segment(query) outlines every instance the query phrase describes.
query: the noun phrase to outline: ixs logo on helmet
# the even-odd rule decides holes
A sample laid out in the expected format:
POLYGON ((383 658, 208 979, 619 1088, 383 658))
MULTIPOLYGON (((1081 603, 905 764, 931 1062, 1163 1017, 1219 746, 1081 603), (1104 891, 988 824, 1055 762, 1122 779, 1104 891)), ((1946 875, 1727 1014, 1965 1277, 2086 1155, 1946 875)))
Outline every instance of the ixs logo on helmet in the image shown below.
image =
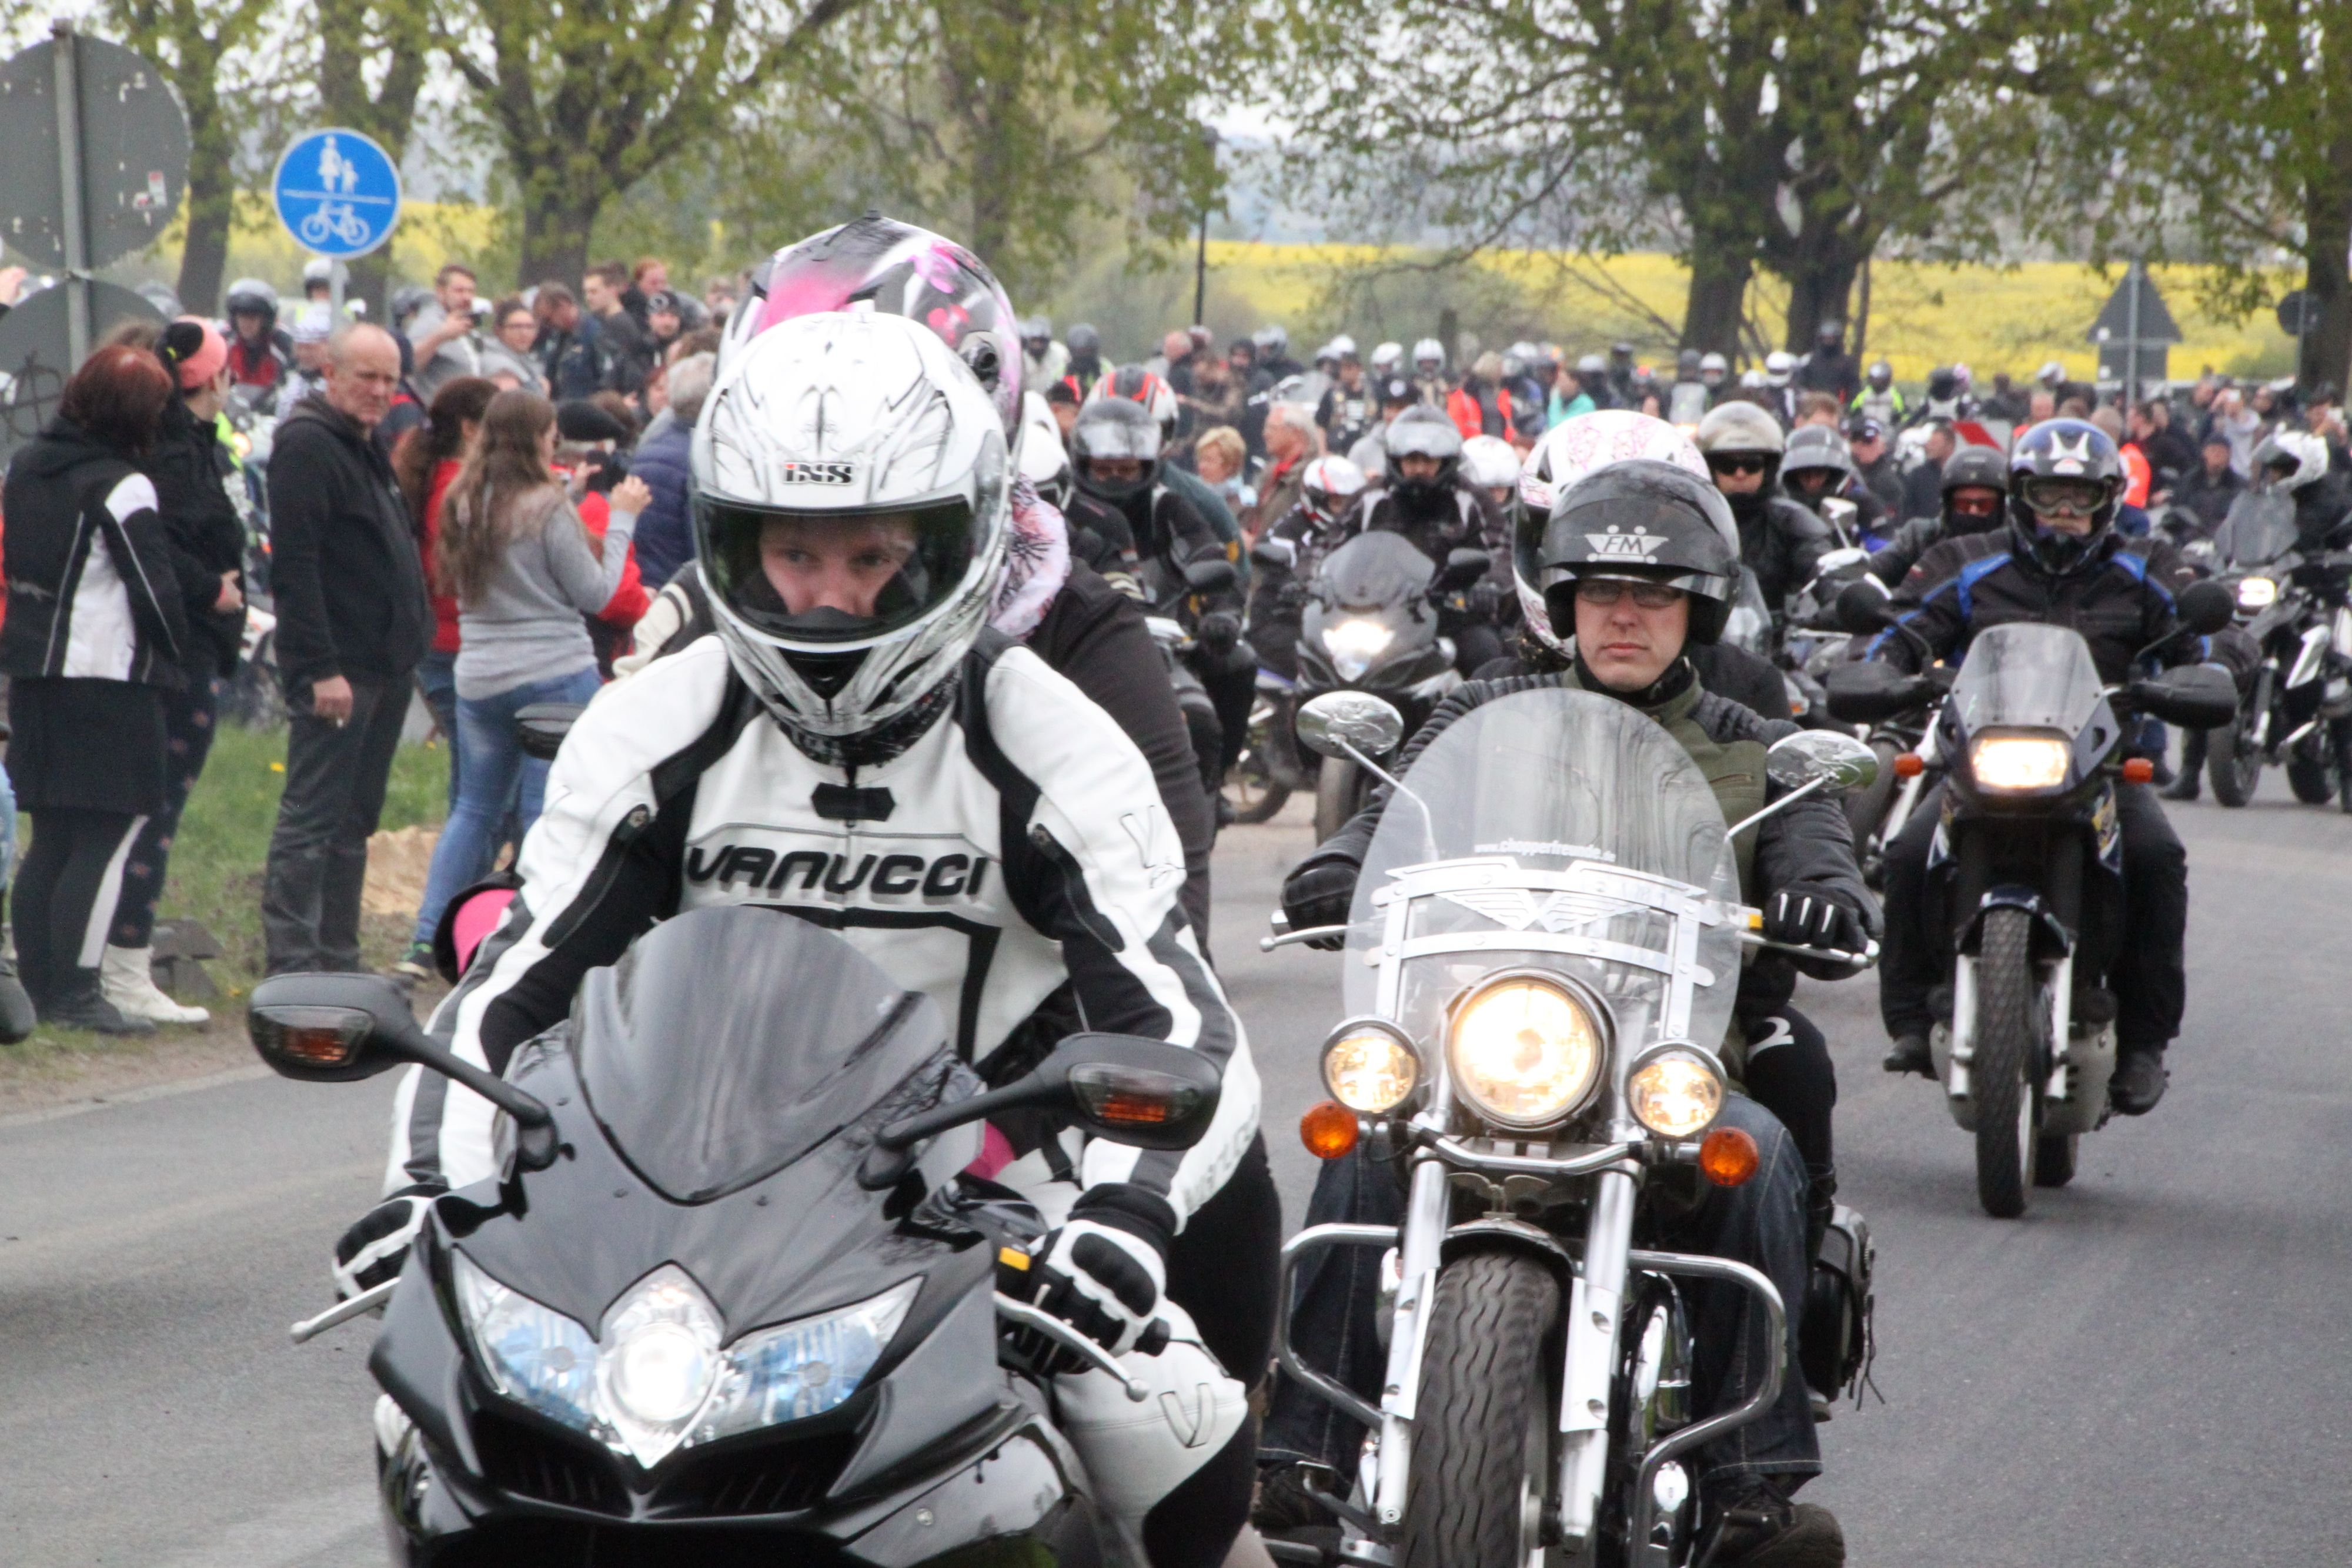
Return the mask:
POLYGON ((776 477, 779 483, 790 485, 850 486, 856 482, 856 464, 847 460, 787 460, 779 465, 776 477))

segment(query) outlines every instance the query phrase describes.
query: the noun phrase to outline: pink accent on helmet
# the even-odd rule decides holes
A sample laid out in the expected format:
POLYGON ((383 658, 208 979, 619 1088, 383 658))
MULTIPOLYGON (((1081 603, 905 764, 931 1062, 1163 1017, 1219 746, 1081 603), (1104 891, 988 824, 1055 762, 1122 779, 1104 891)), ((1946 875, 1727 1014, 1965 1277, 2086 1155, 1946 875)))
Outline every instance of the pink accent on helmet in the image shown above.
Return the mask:
POLYGON ((461 977, 470 965, 471 958, 480 945, 499 925, 518 891, 510 888, 488 888, 474 894, 460 905, 452 922, 451 932, 457 969, 461 977))

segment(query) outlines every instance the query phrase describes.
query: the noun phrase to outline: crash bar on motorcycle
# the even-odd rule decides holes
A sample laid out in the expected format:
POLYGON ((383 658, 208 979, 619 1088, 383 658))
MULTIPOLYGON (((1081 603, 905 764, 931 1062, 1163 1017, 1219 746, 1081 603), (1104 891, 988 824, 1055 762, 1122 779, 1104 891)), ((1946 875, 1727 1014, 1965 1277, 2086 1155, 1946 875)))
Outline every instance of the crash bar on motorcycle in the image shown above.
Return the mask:
POLYGON ((1636 1157, 1637 1144, 1627 1142, 1606 1145, 1582 1155, 1563 1158, 1482 1154, 1448 1136, 1434 1134, 1424 1138, 1424 1146, 1435 1151, 1450 1164, 1486 1175, 1524 1175, 1550 1177, 1564 1177, 1592 1174, 1604 1170, 1628 1158, 1636 1157))
POLYGON ((1140 1403, 1149 1397, 1150 1388, 1139 1379, 1130 1378, 1109 1352, 1058 1318, 998 1291, 993 1298, 998 1313, 1039 1333, 1086 1359, 1121 1385, 1129 1401, 1140 1403))
MULTIPOLYGON (((1656 1474, 1665 1462, 1761 1416, 1779 1396, 1787 1373, 1787 1354, 1769 1359, 1759 1388, 1738 1407, 1682 1428, 1655 1443, 1643 1457, 1633 1485, 1628 1542, 1635 1552, 1634 1568, 1667 1568, 1667 1555, 1654 1552, 1649 1540, 1655 1503, 1654 1487, 1656 1474)), ((1633 1249, 1627 1253, 1628 1267, 1663 1274, 1704 1277, 1738 1285, 1759 1299, 1767 1312, 1767 1343, 1786 1347, 1786 1308, 1777 1289, 1767 1276, 1747 1265, 1718 1257, 1633 1249)))
POLYGON ((385 1305, 399 1282, 396 1276, 353 1297, 341 1301, 314 1317, 293 1323, 289 1331, 293 1343, 303 1343, 330 1329, 385 1305))
POLYGON ((1276 1349, 1277 1363, 1286 1374, 1354 1420, 1377 1432, 1383 1421, 1382 1412, 1330 1376, 1307 1365, 1289 1343, 1294 1276, 1300 1255, 1331 1245, 1396 1245, 1401 1238, 1398 1226, 1335 1223, 1308 1227, 1286 1241, 1281 1249, 1276 1322, 1276 1349))

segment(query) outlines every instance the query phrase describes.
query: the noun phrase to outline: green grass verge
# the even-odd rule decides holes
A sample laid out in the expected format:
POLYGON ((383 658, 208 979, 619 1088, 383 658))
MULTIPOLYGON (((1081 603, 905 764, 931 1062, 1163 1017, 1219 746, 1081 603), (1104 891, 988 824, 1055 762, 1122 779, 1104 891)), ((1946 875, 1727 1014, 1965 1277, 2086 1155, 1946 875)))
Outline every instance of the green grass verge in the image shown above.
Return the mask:
MULTIPOLYGON (((257 731, 225 723, 193 792, 173 843, 159 916, 199 920, 220 942, 224 955, 205 967, 225 995, 212 1005, 217 1028, 223 1017, 241 1016, 241 999, 263 973, 266 953, 258 909, 268 843, 284 783, 286 730, 257 731)), ((403 745, 396 754, 380 827, 388 831, 414 825, 437 826, 445 817, 448 752, 439 745, 403 745)), ((7 1054, 28 1066, 52 1051, 105 1051, 142 1045, 144 1039, 118 1042, 101 1036, 46 1028, 7 1054)), ((406 935, 406 923, 384 917, 363 920, 363 946, 370 965, 380 967, 398 957, 406 935)), ((19 816, 19 855, 30 845, 31 821, 19 816)))

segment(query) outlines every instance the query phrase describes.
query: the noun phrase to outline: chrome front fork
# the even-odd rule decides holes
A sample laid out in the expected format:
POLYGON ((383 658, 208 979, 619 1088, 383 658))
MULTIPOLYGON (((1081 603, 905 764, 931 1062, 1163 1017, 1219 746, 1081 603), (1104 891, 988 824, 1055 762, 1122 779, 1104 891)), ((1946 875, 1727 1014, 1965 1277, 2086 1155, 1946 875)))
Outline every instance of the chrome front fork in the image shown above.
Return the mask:
POLYGON ((1559 1427, 1561 1437, 1558 1496, 1561 1544, 1572 1551, 1587 1543, 1597 1525, 1606 1485, 1611 1405, 1637 1194, 1635 1178, 1625 1171, 1612 1169, 1595 1176, 1582 1266, 1571 1288, 1564 1351, 1564 1370, 1559 1427))
POLYGON ((1377 1491, 1373 1500, 1375 1515, 1383 1527, 1394 1528, 1403 1518, 1411 1461, 1411 1431, 1421 1378, 1421 1370, 1442 1247, 1448 1228, 1450 1191, 1448 1168, 1436 1157, 1424 1156, 1414 1165, 1400 1239, 1400 1282, 1382 1393, 1377 1491))

